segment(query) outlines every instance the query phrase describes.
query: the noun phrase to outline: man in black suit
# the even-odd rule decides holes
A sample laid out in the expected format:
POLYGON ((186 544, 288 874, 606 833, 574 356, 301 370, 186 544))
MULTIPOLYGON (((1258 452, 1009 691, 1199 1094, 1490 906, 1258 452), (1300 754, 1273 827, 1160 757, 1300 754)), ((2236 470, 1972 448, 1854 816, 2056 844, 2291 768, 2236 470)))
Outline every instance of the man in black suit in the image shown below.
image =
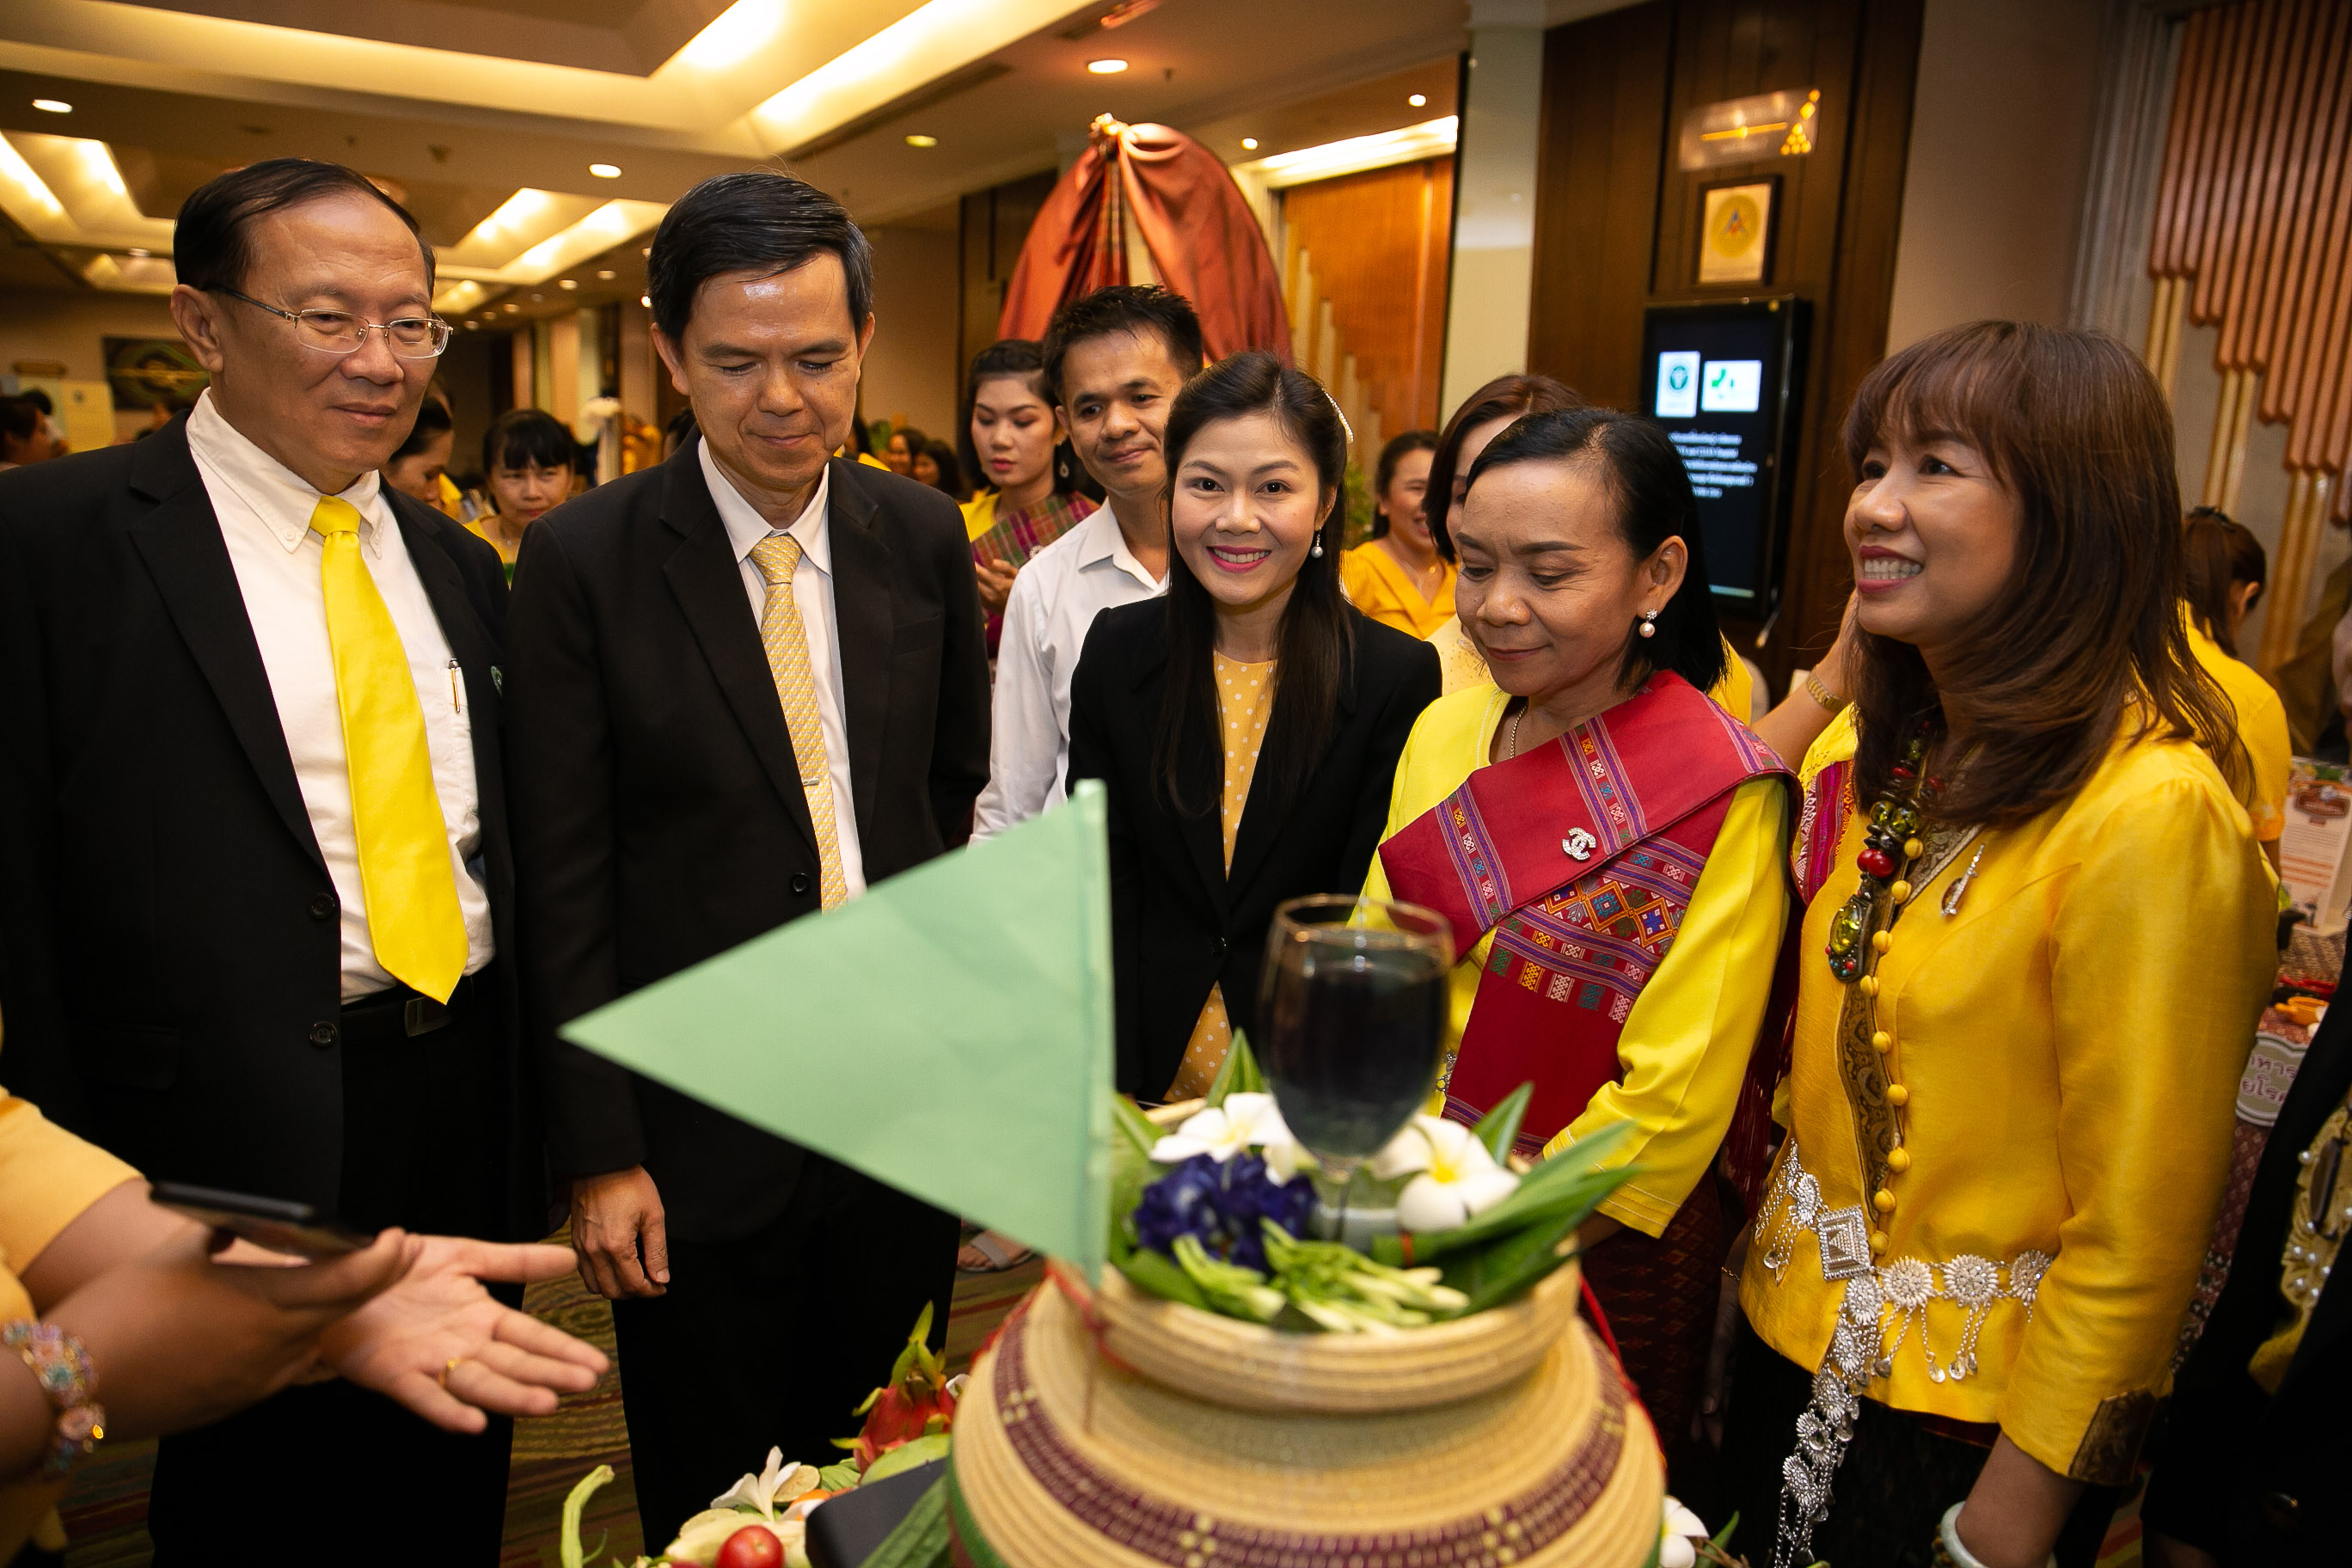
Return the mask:
POLYGON ((2332 1274, 2347 1258, 2338 1246, 2352 1225, 2352 1002, 2338 1001, 2319 1026, 2263 1149, 2223 1292, 2177 1383, 2142 1508, 2149 1568, 2206 1568, 2343 1560, 2352 1511, 2345 1483, 2352 1474, 2352 1430, 2345 1415, 2352 1398, 2352 1277, 2332 1274))
MULTIPOLYGON (((379 483, 376 470, 407 434, 449 330, 431 315, 433 260, 407 214, 349 168, 283 158, 226 174, 192 195, 178 216, 172 312, 212 384, 191 414, 142 441, 0 475, 0 995, 6 1083, 68 1126, 163 1178, 310 1204, 351 1225, 511 1237, 542 1231, 543 1189, 508 974, 512 879, 501 800, 498 670, 505 590, 494 552, 442 516, 379 483)), ((227 1423, 163 1442, 149 1521, 160 1563, 212 1562, 256 1544, 256 1476, 279 1499, 335 1497, 365 1477, 398 1477, 400 1531, 349 1542, 353 1561, 411 1560, 421 1542, 454 1561, 494 1563, 501 1532, 510 1422, 472 1438, 439 1432, 349 1384, 292 1388, 227 1423)), ((437 1370, 454 1392, 493 1373, 471 1364, 437 1370)))
POLYGON ((571 1184, 573 1236, 584 1279, 614 1300, 641 1517, 654 1545, 775 1445, 793 1460, 824 1458, 929 1300, 943 1333, 958 1234, 954 1218, 558 1040, 554 1030, 585 1012, 935 857, 962 836, 987 765, 987 670, 975 575, 958 509, 940 492, 832 455, 849 438, 861 359, 874 330, 867 243, 837 204, 803 182, 766 171, 709 180, 670 209, 647 263, 656 346, 701 430, 662 466, 599 489, 532 527, 519 564, 510 636, 513 788, 528 992, 546 1064, 551 1163, 571 1184))

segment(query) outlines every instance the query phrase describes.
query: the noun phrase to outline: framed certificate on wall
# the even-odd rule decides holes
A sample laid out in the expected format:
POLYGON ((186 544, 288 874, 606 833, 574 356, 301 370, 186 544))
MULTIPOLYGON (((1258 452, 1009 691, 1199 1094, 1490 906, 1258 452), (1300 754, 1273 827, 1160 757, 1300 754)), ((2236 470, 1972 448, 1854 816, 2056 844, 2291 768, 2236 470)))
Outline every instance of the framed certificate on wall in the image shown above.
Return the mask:
POLYGON ((1761 284, 1769 280, 1776 200, 1780 180, 1778 174, 1717 183, 1701 187, 1702 218, 1696 282, 1700 285, 1761 284))

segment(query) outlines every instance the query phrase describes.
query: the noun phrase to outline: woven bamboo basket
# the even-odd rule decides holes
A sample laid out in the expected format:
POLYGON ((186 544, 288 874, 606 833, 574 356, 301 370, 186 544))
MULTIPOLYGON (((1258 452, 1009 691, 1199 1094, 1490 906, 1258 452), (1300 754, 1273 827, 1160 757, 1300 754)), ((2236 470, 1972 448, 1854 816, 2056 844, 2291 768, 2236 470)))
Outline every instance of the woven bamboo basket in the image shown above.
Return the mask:
MULTIPOLYGON (((1236 1409, 1270 1412, 1377 1413, 1421 1408, 1479 1396, 1528 1373, 1568 1329, 1580 1300, 1580 1268, 1570 1260, 1515 1302, 1470 1316, 1390 1335, 1284 1331, 1149 1296, 1111 1268, 1091 1300, 1108 1354, 1164 1384, 1236 1409)), ((1070 1288, 1085 1300, 1085 1287, 1064 1275, 1070 1288)))
MULTIPOLYGON (((1475 1399, 1378 1415, 1267 1414, 1206 1401, 1119 1368, 1096 1350, 1078 1305, 1049 1285, 1034 1296, 975 1366, 958 1413, 950 1497, 959 1561, 979 1568, 1399 1568, 1509 1563, 1530 1568, 1639 1568, 1657 1545, 1664 1479, 1654 1433, 1601 1348, 1580 1323, 1557 1335, 1531 1370, 1475 1399)), ((1411 1336, 1371 1342, 1393 1349, 1411 1336)))

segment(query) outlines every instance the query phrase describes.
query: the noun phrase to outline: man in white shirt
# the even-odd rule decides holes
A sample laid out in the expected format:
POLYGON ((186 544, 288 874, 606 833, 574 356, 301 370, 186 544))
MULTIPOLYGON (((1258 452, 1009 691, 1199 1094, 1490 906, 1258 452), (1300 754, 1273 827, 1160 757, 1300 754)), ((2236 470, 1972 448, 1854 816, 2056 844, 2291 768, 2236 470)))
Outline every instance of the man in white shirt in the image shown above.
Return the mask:
POLYGON ((517 570, 507 684, 526 994, 545 1070, 550 1167, 570 1185, 573 1241, 586 1282, 613 1300, 644 1539, 664 1543, 751 1454, 823 1455, 928 1302, 943 1336, 953 1282, 957 1219, 564 1042, 556 1031, 579 1016, 937 856, 960 837, 986 773, 987 654, 972 558, 957 505, 941 491, 833 454, 850 437, 861 361, 873 330, 870 251, 843 208, 806 183, 765 170, 707 180, 670 208, 647 258, 656 343, 699 430, 664 464, 597 488, 528 530, 517 570), (783 1345, 822 1346, 814 1357, 746 1350, 783 1345))
POLYGON ((1006 604, 993 700, 989 782, 977 805, 973 837, 983 838, 1042 813, 1066 798, 1071 679, 1093 621, 1099 611, 1164 594, 1168 562, 1161 435, 1173 396, 1203 363, 1202 330, 1189 301, 1157 286, 1113 286, 1065 305, 1049 324, 1044 349, 1046 381, 1067 419, 1073 448, 1107 495, 1107 505, 1029 560, 1016 578, 1006 604))
MULTIPOLYGON (((509 949, 514 899, 498 742, 504 583, 493 551, 436 511, 381 486, 377 470, 407 436, 449 330, 432 315, 433 261, 410 216, 350 168, 275 158, 222 175, 191 195, 176 220, 173 319, 212 382, 192 414, 142 440, 0 474, 0 1002, 7 1087, 154 1178, 302 1205, 342 1225, 521 1239, 545 1231, 541 1159, 521 1068, 509 949)), ((252 1547, 257 1474, 283 1497, 332 1496, 362 1475, 402 1477, 401 1527, 338 1542, 352 1563, 410 1562, 420 1540, 454 1563, 495 1563, 502 1533, 510 1421, 469 1436, 439 1430, 347 1383, 294 1386, 224 1422, 163 1440, 147 1521, 160 1564, 221 1562, 252 1547)), ((487 1409, 521 1410, 511 1345, 433 1352, 412 1382, 487 1409)))

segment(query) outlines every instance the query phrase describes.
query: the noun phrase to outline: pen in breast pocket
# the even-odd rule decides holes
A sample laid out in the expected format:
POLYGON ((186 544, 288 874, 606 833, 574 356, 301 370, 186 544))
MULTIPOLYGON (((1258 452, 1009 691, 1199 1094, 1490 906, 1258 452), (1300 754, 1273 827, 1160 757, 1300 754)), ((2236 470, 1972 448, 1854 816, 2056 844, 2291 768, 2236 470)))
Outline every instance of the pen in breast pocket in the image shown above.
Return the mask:
POLYGON ((447 668, 452 696, 453 707, 461 717, 464 710, 459 677, 460 664, 453 658, 448 661, 447 668))

